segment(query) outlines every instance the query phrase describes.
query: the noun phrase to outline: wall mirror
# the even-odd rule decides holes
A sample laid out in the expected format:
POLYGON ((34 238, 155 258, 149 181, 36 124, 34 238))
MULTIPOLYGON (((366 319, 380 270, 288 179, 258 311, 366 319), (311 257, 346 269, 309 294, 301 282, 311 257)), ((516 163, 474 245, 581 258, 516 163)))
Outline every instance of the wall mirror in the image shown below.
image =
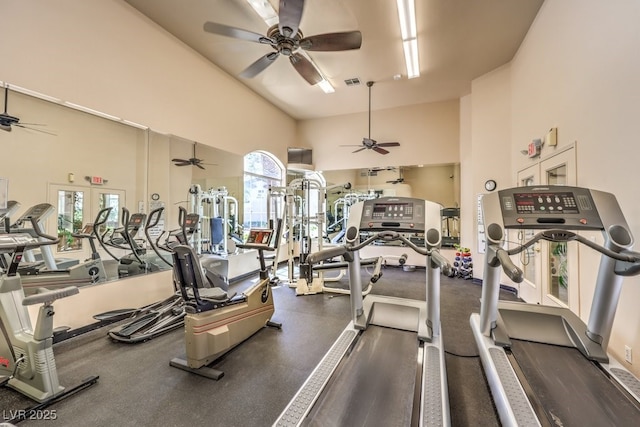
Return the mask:
POLYGON ((439 203, 443 206, 442 229, 443 247, 450 247, 459 242, 460 170, 459 164, 449 164, 445 165, 418 165, 379 167, 380 168, 324 171, 323 175, 328 186, 336 185, 344 183, 351 183, 351 188, 347 190, 341 187, 333 188, 327 192, 327 210, 329 234, 338 230, 332 230, 331 224, 338 226, 333 228, 339 229, 345 216, 344 212, 350 202, 371 197, 386 196, 403 196, 421 198, 439 203))
MULTIPOLYGON (((21 120, 16 124, 0 128, 1 153, 0 160, 0 176, 3 180, 3 200, 15 201, 10 216, 11 224, 37 205, 48 204, 53 209, 41 209, 43 231, 60 238, 59 243, 49 249, 56 269, 76 268, 92 257, 92 249, 88 239, 78 236, 90 231, 100 212, 106 208, 111 208, 99 227, 98 233, 106 233, 106 239, 122 243, 125 236, 117 230, 122 224, 122 208, 127 208, 132 215, 161 206, 165 207, 162 225, 167 230, 177 228, 178 205, 188 208, 188 197, 191 186, 199 185, 203 191, 222 188, 240 200, 232 216, 237 220, 242 214, 242 156, 233 154, 175 136, 156 132, 143 126, 27 90, 9 85, 7 96, 7 113, 21 120), (202 169, 193 165, 177 166, 173 158, 190 159, 195 157, 203 159, 202 169)), ((94 274, 88 280, 98 282, 120 279, 134 273, 122 270, 117 262, 96 243, 104 268, 106 278, 94 274)), ((48 256, 36 251, 32 255, 33 263, 42 263, 48 256)), ((129 251, 110 247, 110 251, 118 258, 126 257, 129 251)), ((158 262, 156 268, 146 269, 143 273, 170 268, 166 263, 158 262)), ((132 236, 138 244, 143 245, 144 234, 139 232, 132 236)), ((4 99, 5 83, 0 88, 4 99)))

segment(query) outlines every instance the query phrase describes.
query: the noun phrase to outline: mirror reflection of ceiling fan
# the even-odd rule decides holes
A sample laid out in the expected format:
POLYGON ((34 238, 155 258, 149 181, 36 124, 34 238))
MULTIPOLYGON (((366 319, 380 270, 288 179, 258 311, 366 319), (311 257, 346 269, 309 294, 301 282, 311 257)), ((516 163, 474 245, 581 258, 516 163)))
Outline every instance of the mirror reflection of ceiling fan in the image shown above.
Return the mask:
POLYGON ((369 99, 368 118, 369 130, 368 137, 363 138, 362 145, 340 145, 342 146, 361 147, 358 149, 352 152, 355 153, 362 151, 366 149, 370 149, 376 151, 377 153, 385 155, 389 153, 389 151, 381 147, 395 147, 400 146, 400 142, 384 142, 380 143, 375 140, 371 139, 371 88, 375 82, 369 81, 365 84, 367 84, 369 92, 369 99))
MULTIPOLYGON (((390 180, 386 181, 386 183, 395 184, 404 183, 403 171, 403 167, 399 167, 398 169, 397 167, 398 174, 398 178, 397 178, 394 180, 390 180)), ((395 171, 397 169, 395 168, 391 169, 395 171)))
POLYGON ((7 113, 8 104, 8 100, 9 86, 5 84, 4 105, 4 112, 0 114, 0 129, 5 130, 3 131, 11 132, 13 126, 36 131, 47 134, 55 136, 55 134, 44 130, 33 127, 34 126, 45 126, 44 124, 30 123, 20 123, 20 119, 18 117, 12 116, 7 113))
POLYGON ((186 159, 174 158, 172 160, 176 166, 195 166, 201 169, 205 170, 205 167, 202 165, 210 165, 215 166, 215 164, 205 163, 203 159, 197 158, 196 153, 196 147, 197 143, 194 143, 193 148, 193 157, 186 159))
POLYGON ((264 35, 214 22, 205 22, 204 30, 210 33, 271 46, 274 51, 268 53, 253 63, 240 73, 240 77, 247 78, 253 78, 270 66, 281 55, 287 56, 295 69, 309 84, 314 85, 323 80, 321 73, 317 70, 315 65, 302 54, 296 51, 300 48, 306 51, 339 51, 360 49, 362 38, 360 31, 341 32, 321 34, 308 37, 304 37, 299 27, 304 8, 304 0, 280 0, 279 7, 279 22, 269 28, 266 35, 264 35))

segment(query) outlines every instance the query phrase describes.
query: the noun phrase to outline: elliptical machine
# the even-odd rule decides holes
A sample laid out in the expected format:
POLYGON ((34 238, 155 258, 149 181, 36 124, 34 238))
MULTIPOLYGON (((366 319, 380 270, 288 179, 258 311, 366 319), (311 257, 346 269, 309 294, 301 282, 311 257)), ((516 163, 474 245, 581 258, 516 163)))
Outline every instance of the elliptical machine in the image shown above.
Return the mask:
POLYGON ((186 306, 185 328, 186 358, 175 358, 170 361, 171 366, 218 381, 225 373, 209 366, 219 358, 266 326, 274 327, 280 329, 282 325, 270 320, 275 310, 269 274, 265 259, 264 251, 274 251, 279 243, 282 222, 278 220, 275 232, 271 229, 255 229, 250 231, 246 242, 237 246, 246 249, 257 249, 260 263, 260 280, 240 295, 226 295, 222 298, 214 299, 202 295, 200 288, 205 279, 203 275, 198 256, 192 246, 178 245, 174 250, 174 278, 179 287, 186 306))
MULTIPOLYGON (((146 341, 173 330, 182 327, 185 314, 185 301, 176 287, 174 294, 163 300, 136 310, 128 321, 110 330, 108 336, 115 341, 133 344, 146 341)), ((144 227, 145 235, 158 258, 163 260, 169 267, 173 266, 160 251, 160 248, 172 253, 176 244, 166 241, 158 247, 158 242, 165 233, 160 233, 154 245, 150 230, 158 224, 165 207, 160 207, 150 212, 144 227)), ((187 244, 190 236, 199 221, 199 214, 188 214, 184 208, 180 208, 179 219, 180 229, 169 231, 167 239, 173 239, 180 244, 187 244)), ((217 299, 226 298, 226 287, 224 289, 216 287, 216 282, 209 281, 203 283, 203 287, 198 291, 203 295, 209 298, 217 299)), ((98 314, 93 317, 97 320, 103 321, 118 317, 124 313, 131 312, 127 309, 98 314)), ((209 280, 211 272, 203 272, 209 280)))
MULTIPOLYGON (((4 338, 0 343, 0 371, 7 372, 0 385, 7 385, 41 404, 31 410, 40 409, 88 387, 97 382, 98 376, 92 376, 73 388, 66 389, 59 384, 53 349, 53 301, 79 293, 78 288, 74 286, 43 292, 25 297, 20 276, 17 272, 18 266, 26 250, 30 250, 57 243, 59 239, 43 234, 38 235, 45 241, 41 241, 25 233, 0 234, 0 254, 11 254, 11 262, 9 268, 0 277, 0 329, 4 338), (31 326, 27 305, 41 304, 35 328, 31 326)), ((22 416, 28 415, 28 409, 22 416)))

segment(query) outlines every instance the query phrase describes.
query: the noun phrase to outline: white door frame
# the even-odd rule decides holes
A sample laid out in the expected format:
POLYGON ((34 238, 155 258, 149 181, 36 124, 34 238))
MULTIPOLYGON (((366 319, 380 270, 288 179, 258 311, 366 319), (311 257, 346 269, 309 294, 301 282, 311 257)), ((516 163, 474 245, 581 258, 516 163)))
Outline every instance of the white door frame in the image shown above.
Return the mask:
MULTIPOLYGON (((519 296, 525 301, 529 303, 568 307, 576 314, 580 315, 578 252, 577 245, 570 243, 568 247, 568 258, 567 263, 568 275, 571 279, 571 285, 568 289, 568 305, 549 293, 550 284, 549 242, 537 242, 528 253, 529 257, 533 255, 534 259, 527 259, 525 255, 519 259, 519 266, 525 270, 530 265, 530 273, 519 286, 519 296)), ((567 168, 563 183, 574 187, 577 183, 576 162, 576 148, 574 143, 565 148, 530 165, 516 173, 516 185, 521 187, 528 178, 534 184, 548 185, 548 171, 563 165, 567 168)), ((520 243, 521 239, 529 237, 530 232, 524 230, 522 235, 510 234, 510 238, 513 242, 520 243)))

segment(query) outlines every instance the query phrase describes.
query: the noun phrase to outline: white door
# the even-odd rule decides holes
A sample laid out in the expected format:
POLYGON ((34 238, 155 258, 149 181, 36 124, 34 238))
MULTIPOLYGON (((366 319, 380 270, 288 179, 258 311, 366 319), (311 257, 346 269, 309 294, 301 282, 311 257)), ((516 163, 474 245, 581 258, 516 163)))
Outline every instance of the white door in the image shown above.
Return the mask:
MULTIPOLYGON (((524 274, 524 280, 519 286, 519 297, 529 303, 540 304, 542 292, 540 288, 542 273, 540 255, 540 243, 538 242, 521 253, 517 261, 524 274)), ((540 180, 540 169, 539 164, 535 164, 517 173, 518 186, 529 186, 539 184, 540 180)), ((509 237, 511 244, 521 244, 534 236, 535 231, 531 230, 520 230, 516 231, 510 230, 509 237)))
POLYGON ((67 185, 50 184, 49 189, 49 203, 54 206, 56 214, 47 219, 47 233, 57 235, 60 239, 56 250, 58 254, 63 253, 67 256, 81 260, 88 258, 91 254, 90 247, 86 240, 75 238, 71 234, 83 232, 89 232, 88 224, 93 224, 100 209, 109 206, 113 207, 107 222, 106 227, 113 228, 120 226, 121 209, 125 204, 125 190, 67 185))
MULTIPOLYGON (((541 246, 541 259, 543 275, 542 280, 542 304, 568 307, 579 315, 578 251, 577 243, 555 242, 545 242, 541 246)), ((548 185, 576 185, 575 155, 575 148, 558 154, 550 158, 540 162, 541 178, 541 183, 548 185)))
MULTIPOLYGON (((575 243, 563 243, 540 241, 521 254, 519 262, 525 278, 520 286, 520 297, 527 302, 546 305, 567 307, 579 315, 578 249, 575 243)), ((571 148, 541 161, 517 173, 518 186, 533 185, 576 185, 576 167, 575 148, 571 148)), ((528 230, 522 230, 516 237, 515 242, 526 241, 534 235, 536 231, 528 230)))

